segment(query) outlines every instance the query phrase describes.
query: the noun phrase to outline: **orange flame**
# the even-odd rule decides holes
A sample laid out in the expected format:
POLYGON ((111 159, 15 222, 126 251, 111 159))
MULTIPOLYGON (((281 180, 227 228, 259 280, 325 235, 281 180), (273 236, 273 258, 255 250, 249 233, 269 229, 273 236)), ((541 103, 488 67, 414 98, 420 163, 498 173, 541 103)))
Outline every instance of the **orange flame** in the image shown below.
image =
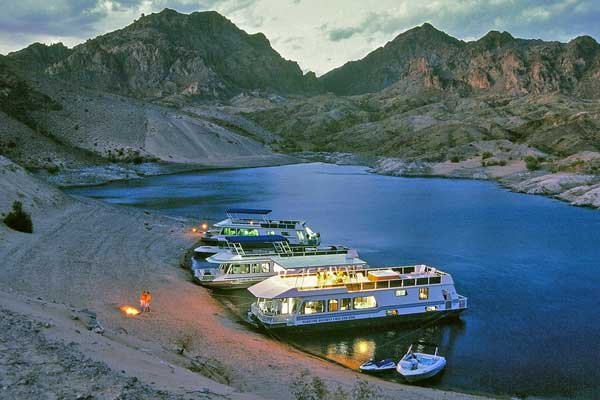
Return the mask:
POLYGON ((141 313, 140 312, 137 308, 129 306, 122 306, 119 308, 121 312, 128 316, 136 316, 141 313))

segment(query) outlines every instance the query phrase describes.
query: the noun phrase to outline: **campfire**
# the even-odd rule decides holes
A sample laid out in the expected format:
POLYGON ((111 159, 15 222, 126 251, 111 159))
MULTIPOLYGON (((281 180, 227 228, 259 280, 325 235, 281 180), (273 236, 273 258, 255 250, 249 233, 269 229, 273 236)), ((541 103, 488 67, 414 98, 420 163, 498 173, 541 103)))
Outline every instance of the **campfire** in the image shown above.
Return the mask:
POLYGON ((136 316, 140 314, 140 312, 137 308, 129 306, 122 306, 119 308, 122 313, 128 316, 136 316))

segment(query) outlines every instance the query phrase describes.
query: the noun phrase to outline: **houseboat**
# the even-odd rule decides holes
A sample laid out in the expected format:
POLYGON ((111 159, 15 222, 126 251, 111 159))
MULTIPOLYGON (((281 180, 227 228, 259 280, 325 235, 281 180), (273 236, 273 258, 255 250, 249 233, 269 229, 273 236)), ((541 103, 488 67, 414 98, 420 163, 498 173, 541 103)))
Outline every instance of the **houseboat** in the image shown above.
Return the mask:
POLYGON ((350 325, 402 322, 412 322, 418 320, 457 316, 467 308, 467 298, 457 294, 451 275, 426 265, 396 267, 354 269, 350 267, 332 268, 324 273, 306 270, 296 274, 292 273, 275 275, 247 289, 258 299, 251 307, 249 317, 269 329, 333 328, 350 325))
POLYGON ((222 289, 246 288, 275 275, 285 276, 293 271, 306 270, 323 271, 335 268, 353 268, 359 270, 367 267, 366 261, 360 259, 356 251, 342 246, 290 246, 283 236, 270 236, 246 237, 227 237, 225 241, 229 247, 205 259, 208 265, 201 268, 194 269, 195 280, 203 286, 222 289), (257 248, 247 247, 255 241, 271 244, 271 248, 257 248))
MULTIPOLYGON (((199 261, 203 261, 207 257, 215 254, 223 248, 227 248, 226 237, 239 236, 255 237, 272 235, 283 236, 291 246, 302 245, 318 246, 320 242, 320 234, 312 230, 305 221, 293 219, 287 220, 281 219, 277 220, 267 218, 272 210, 235 208, 226 210, 227 218, 214 224, 201 238, 202 246, 197 247, 194 252, 194 258, 199 261)), ((257 241, 253 241, 252 246, 257 247, 271 247, 269 243, 264 243, 257 241)))

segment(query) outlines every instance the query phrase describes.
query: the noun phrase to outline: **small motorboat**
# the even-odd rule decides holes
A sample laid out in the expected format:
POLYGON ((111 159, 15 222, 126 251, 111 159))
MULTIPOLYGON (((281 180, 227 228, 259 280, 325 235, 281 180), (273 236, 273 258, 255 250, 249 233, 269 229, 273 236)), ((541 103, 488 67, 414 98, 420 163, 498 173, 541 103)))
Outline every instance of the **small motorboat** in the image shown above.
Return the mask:
POLYGON ((390 370, 396 368, 396 363, 391 359, 386 359, 382 360, 370 360, 364 363, 359 367, 362 372, 378 372, 390 370))
POLYGON ((397 372, 405 378, 409 382, 414 382, 430 378, 436 375, 443 370, 446 364, 446 359, 438 354, 438 347, 434 344, 435 350, 433 353, 415 352, 413 350, 413 345, 411 345, 403 358, 398 363, 396 368, 397 372))

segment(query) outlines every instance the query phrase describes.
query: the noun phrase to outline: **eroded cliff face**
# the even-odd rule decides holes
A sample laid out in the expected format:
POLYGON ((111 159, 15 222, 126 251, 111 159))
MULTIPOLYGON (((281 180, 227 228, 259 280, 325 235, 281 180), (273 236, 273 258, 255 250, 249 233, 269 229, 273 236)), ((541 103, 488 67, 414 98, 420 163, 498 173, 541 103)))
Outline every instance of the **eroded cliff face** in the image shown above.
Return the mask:
POLYGON ((374 51, 361 60, 349 63, 326 74, 320 79, 326 89, 341 95, 352 95, 376 92, 393 85, 401 85, 406 88, 404 94, 415 93, 415 87, 422 89, 435 88, 464 95, 475 95, 487 93, 515 95, 560 93, 595 99, 600 96, 598 78, 600 74, 600 45, 592 38, 583 36, 566 43, 516 39, 506 32, 491 32, 479 40, 465 43, 449 36, 426 23, 400 35, 383 47, 374 51))

